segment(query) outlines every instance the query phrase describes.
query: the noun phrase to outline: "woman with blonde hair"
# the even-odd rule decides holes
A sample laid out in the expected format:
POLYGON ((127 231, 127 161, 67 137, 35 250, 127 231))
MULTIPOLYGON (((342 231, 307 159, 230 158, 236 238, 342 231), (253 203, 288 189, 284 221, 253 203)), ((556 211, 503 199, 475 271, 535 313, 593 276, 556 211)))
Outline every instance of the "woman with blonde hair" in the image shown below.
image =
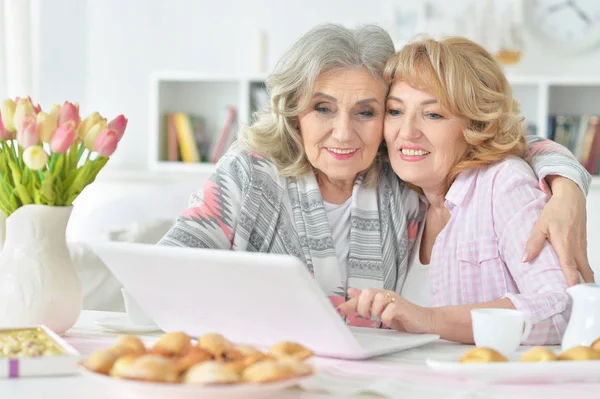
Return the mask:
MULTIPOLYGON (((190 205, 159 244, 294 255, 301 259, 325 293, 337 305, 345 301, 347 287, 399 290, 405 277, 412 240, 407 232, 420 221, 418 197, 404 186, 387 164, 382 163, 382 143, 386 96, 389 87, 383 78, 385 64, 395 50, 389 34, 377 26, 367 26, 354 30, 335 25, 323 25, 313 29, 303 36, 284 54, 267 80, 270 102, 254 124, 243 129, 237 143, 219 162, 213 175, 191 199, 190 205)), ((588 176, 572 157, 553 151, 550 158, 533 157, 532 162, 542 178, 551 175, 570 175, 582 188, 587 189, 588 176)), ((574 184, 556 188, 574 198, 585 198, 581 190, 574 184)), ((373 321, 350 317, 349 322, 355 325, 379 325, 373 321)), ((561 209, 567 204, 558 196, 551 207, 561 209)))
POLYGON ((401 179, 411 185, 420 195, 426 222, 419 231, 408 274, 400 295, 395 292, 380 290, 351 290, 352 299, 341 307, 342 311, 356 310, 364 317, 380 317, 384 323, 394 328, 415 333, 435 333, 446 339, 467 343, 473 343, 470 310, 478 308, 506 308, 524 311, 533 326, 527 344, 559 344, 567 323, 568 311, 567 283, 553 248, 546 244, 537 258, 527 264, 522 259, 526 241, 545 205, 550 193, 539 188, 535 174, 522 158, 526 148, 524 128, 518 105, 512 96, 511 87, 498 63, 484 48, 466 38, 448 38, 440 41, 425 39, 409 44, 388 61, 384 78, 392 84, 388 96, 384 135, 392 167, 401 179))

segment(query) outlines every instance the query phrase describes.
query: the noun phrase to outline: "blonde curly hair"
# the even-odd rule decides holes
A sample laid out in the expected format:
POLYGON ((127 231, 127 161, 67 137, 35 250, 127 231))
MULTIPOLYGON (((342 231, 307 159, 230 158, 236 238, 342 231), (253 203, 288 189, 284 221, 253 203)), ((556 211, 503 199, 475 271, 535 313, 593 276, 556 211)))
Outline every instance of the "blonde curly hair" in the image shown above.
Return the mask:
POLYGON ((524 156, 526 147, 524 119, 520 114, 518 102, 513 98, 512 89, 501 67, 491 54, 478 44, 468 39, 460 37, 450 37, 440 40, 424 37, 408 44, 388 60, 384 73, 385 82, 403 81, 416 89, 426 91, 437 98, 444 108, 455 115, 465 117, 471 121, 469 127, 463 131, 463 136, 468 146, 468 150, 460 161, 451 169, 447 178, 448 188, 459 173, 467 169, 484 167, 503 160, 510 155, 524 156))

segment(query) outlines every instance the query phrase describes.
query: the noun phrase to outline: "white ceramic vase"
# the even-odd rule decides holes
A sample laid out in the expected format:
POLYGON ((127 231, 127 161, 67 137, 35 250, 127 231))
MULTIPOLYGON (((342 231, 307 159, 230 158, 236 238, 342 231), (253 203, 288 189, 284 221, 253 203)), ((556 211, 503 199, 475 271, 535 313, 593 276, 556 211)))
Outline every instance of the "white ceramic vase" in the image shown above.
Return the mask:
POLYGON ((6 219, 5 243, 0 256, 0 328, 18 326, 45 325, 55 332, 61 334, 73 326, 81 312, 83 299, 82 286, 77 274, 66 243, 66 228, 73 206, 61 207, 38 205, 26 205, 19 208, 6 219))

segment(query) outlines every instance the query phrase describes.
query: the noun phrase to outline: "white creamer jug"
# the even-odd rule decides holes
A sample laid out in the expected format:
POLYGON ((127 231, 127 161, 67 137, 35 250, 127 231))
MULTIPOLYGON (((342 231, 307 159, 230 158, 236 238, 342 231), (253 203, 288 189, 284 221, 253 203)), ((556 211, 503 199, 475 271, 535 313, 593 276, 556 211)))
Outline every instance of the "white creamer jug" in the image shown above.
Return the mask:
POLYGON ((570 319, 562 341, 562 351, 566 350, 575 346, 589 346, 596 340, 600 338, 600 285, 596 284, 580 284, 566 289, 572 300, 572 311, 570 319))

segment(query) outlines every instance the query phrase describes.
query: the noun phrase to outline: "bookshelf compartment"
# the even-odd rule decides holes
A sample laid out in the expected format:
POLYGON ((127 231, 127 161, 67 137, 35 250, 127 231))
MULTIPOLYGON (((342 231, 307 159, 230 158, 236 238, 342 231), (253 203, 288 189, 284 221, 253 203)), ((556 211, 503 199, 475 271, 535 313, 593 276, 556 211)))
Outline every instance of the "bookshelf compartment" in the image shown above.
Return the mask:
POLYGON ((150 118, 151 124, 148 165, 150 169, 155 171, 166 170, 197 171, 213 167, 213 163, 218 160, 236 138, 241 124, 249 124, 253 112, 266 100, 264 80, 263 76, 252 77, 203 75, 194 72, 182 71, 165 71, 154 73, 151 78, 150 118))
MULTIPOLYGON (((236 108, 236 119, 229 132, 230 136, 237 134, 240 125, 252 123, 255 117, 255 112, 268 100, 265 87, 265 76, 207 75, 185 71, 164 71, 153 74, 152 81, 150 116, 151 128, 149 166, 153 171, 204 172, 215 166, 211 162, 219 157, 204 157, 203 161, 210 162, 191 163, 173 162, 173 150, 169 153, 168 132, 165 114, 176 111, 200 116, 205 119, 205 129, 212 140, 211 147, 218 142, 231 105, 236 108)), ((521 112, 529 129, 529 133, 556 140, 553 117, 569 115, 578 117, 600 115, 600 80, 587 78, 551 76, 509 76, 507 76, 512 86, 515 99, 520 103, 521 112)), ((572 135, 557 141, 568 147, 581 161, 583 141, 575 137, 576 128, 572 135)), ((584 131, 582 126, 577 135, 584 131)), ((595 169, 591 174, 599 174, 595 169)))
POLYGON ((549 98, 548 137, 568 148, 592 175, 600 175, 600 85, 583 86, 579 85, 559 85, 549 87, 549 98))
POLYGON ((581 115, 585 114, 592 115, 600 115, 600 85, 589 86, 571 85, 551 85, 549 89, 549 115, 581 115))
MULTIPOLYGON (((238 107, 240 86, 240 82, 232 80, 198 81, 186 81, 167 80, 158 82, 158 105, 157 116, 159 148, 156 161, 161 162, 169 160, 168 153, 168 129, 167 114, 179 112, 199 118, 203 125, 203 134, 209 139, 207 151, 211 151, 218 141, 220 132, 227 118, 231 106, 238 107)), ((201 160, 206 161, 211 157, 207 156, 201 160)))

